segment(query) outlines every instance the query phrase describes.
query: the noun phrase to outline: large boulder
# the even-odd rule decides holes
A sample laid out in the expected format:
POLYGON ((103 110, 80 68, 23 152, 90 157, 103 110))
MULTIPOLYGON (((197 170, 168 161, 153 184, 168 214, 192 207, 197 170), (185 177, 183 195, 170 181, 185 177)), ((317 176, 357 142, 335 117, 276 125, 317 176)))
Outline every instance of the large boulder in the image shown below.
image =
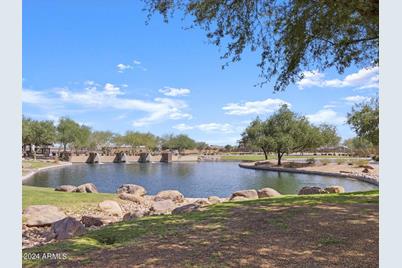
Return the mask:
POLYGON ((26 225, 32 227, 36 226, 37 227, 50 225, 53 223, 66 217, 66 215, 62 210, 57 207, 50 205, 31 205, 33 206, 29 206, 24 210, 23 215, 25 222, 26 225))
POLYGON ((98 193, 97 189, 95 185, 91 183, 86 183, 84 184, 83 184, 77 187, 77 190, 76 188, 75 192, 86 193, 98 193))
POLYGON ((154 198, 155 202, 156 201, 170 200, 176 203, 182 203, 184 200, 184 196, 179 191, 175 190, 167 190, 157 193, 157 194, 154 198))
POLYGON ((102 220, 100 218, 92 216, 82 216, 81 221, 81 223, 85 225, 85 227, 97 226, 102 226, 104 224, 102 220))
POLYGON ((56 236, 55 238, 59 240, 67 239, 72 237, 75 236, 81 235, 85 233, 85 226, 79 221, 72 217, 67 217, 63 219, 56 222, 52 224, 52 230, 55 234, 56 236))
POLYGON ((257 191, 253 189, 248 189, 250 190, 243 190, 232 193, 230 200, 236 201, 239 200, 245 200, 254 199, 258 199, 258 195, 257 191))
POLYGON ((271 197, 280 196, 281 194, 274 189, 270 188, 262 188, 257 191, 259 199, 260 198, 267 198, 271 197))
POLYGON ((193 204, 195 204, 199 206, 203 207, 211 205, 211 204, 208 200, 204 199, 200 199, 196 200, 193 204))
POLYGON ((215 196, 211 196, 207 198, 209 199, 208 200, 210 204, 214 204, 221 203, 222 201, 219 197, 215 196))
POLYGON ((144 203, 144 197, 138 195, 125 193, 126 192, 123 192, 119 194, 118 197, 123 200, 127 200, 140 204, 144 203))
POLYGON ((77 189, 77 187, 72 185, 61 185, 57 187, 56 186, 55 191, 70 192, 75 192, 77 189))
POLYGON ((157 201, 153 203, 150 209, 151 213, 151 214, 155 215, 170 214, 172 210, 174 210, 176 206, 175 202, 169 199, 167 199, 165 200, 157 201))
POLYGON ((179 207, 175 208, 172 212, 172 214, 178 214, 187 213, 195 211, 199 211, 201 207, 200 205, 192 203, 193 204, 189 204, 179 207))
POLYGON ((121 217, 123 214, 122 208, 120 206, 118 202, 111 200, 107 200, 100 202, 98 205, 99 209, 108 214, 108 215, 121 217))
POLYGON ((330 187, 325 187, 327 188, 323 189, 329 193, 344 193, 345 191, 345 189, 341 186, 328 186, 330 187))
POLYGON ((249 200, 249 199, 243 196, 233 196, 235 197, 230 197, 230 199, 228 200, 233 201, 242 201, 249 200))
POLYGON ((131 211, 127 213, 123 216, 123 221, 129 221, 134 220, 138 218, 143 217, 145 214, 146 216, 146 211, 143 209, 136 209, 138 210, 131 211))
POLYGON ((117 192, 118 194, 123 193, 131 194, 139 196, 144 196, 147 192, 144 187, 138 185, 132 184, 122 184, 117 190, 117 192))
POLYGON ((319 187, 314 186, 312 187, 306 186, 301 189, 298 194, 300 195, 304 195, 319 194, 324 194, 328 193, 327 191, 319 187))

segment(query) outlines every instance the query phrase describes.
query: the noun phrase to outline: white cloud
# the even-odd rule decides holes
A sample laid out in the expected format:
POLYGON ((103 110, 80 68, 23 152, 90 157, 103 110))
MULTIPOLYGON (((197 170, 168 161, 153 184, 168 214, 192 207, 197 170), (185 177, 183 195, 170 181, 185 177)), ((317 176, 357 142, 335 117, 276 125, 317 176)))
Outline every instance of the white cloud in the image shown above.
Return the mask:
POLYGON ((333 104, 328 104, 323 106, 324 109, 329 109, 334 108, 337 106, 333 104))
POLYGON ((145 112, 145 116, 131 122, 135 126, 143 126, 167 120, 191 119, 192 115, 184 111, 188 107, 187 103, 181 100, 177 100, 166 98, 156 98, 153 100, 145 100, 129 98, 124 97, 119 87, 107 82, 101 89, 97 89, 101 86, 93 82, 85 82, 86 88, 81 91, 75 91, 65 88, 54 89, 50 91, 43 92, 28 90, 23 90, 22 94, 24 103, 29 103, 43 109, 53 108, 52 112, 65 114, 67 110, 68 104, 70 104, 81 109, 94 110, 109 108, 120 110, 136 111, 145 112), (57 104, 58 106, 52 105, 57 104))
POLYGON ((242 125, 237 124, 235 125, 227 123, 217 123, 213 122, 211 123, 206 123, 194 125, 190 125, 182 123, 174 126, 172 127, 174 128, 181 131, 194 130, 198 130, 203 132, 214 133, 234 133, 242 131, 245 127, 242 125))
POLYGON ((182 123, 174 126, 172 127, 174 128, 181 131, 191 130, 194 129, 194 126, 187 125, 187 124, 182 123))
POLYGON ((230 133, 234 131, 234 127, 230 124, 226 123, 222 124, 216 123, 207 123, 205 124, 201 124, 196 127, 202 131, 208 132, 212 132, 216 131, 221 132, 230 133))
POLYGON ((27 89, 23 89, 22 92, 22 102, 25 103, 32 104, 43 105, 47 104, 51 102, 51 100, 44 95, 43 92, 35 91, 27 89))
POLYGON ((325 80, 325 74, 321 73, 317 70, 313 71, 307 71, 303 73, 304 78, 296 83, 300 89, 314 86, 319 87, 332 87, 336 88, 349 87, 354 87, 359 89, 372 88, 378 88, 379 84, 379 67, 371 67, 367 68, 364 68, 355 73, 349 74, 343 80, 335 79, 325 80))
POLYGON ((191 90, 186 88, 179 88, 165 87, 161 89, 158 91, 166 96, 185 96, 189 94, 190 94, 191 90))
POLYGON ((120 88, 110 83, 106 83, 104 86, 105 94, 110 95, 119 95, 123 94, 120 90, 120 88))
POLYGON ((147 67, 146 69, 142 64, 141 61, 137 60, 133 60, 134 67, 141 69, 143 71, 147 71, 147 67))
POLYGON ((119 63, 121 64, 119 64, 116 66, 118 70, 118 72, 122 73, 126 70, 134 68, 130 65, 128 64, 119 63))
POLYGON ((225 112, 225 114, 234 115, 242 115, 259 114, 257 115, 265 114, 273 112, 279 108, 284 104, 291 106, 291 104, 283 100, 279 99, 273 99, 269 98, 262 101, 251 101, 243 103, 230 103, 226 105, 222 108, 225 112))
POLYGON ((116 65, 117 71, 120 73, 122 73, 127 70, 136 68, 140 69, 144 71, 148 71, 147 70, 144 66, 143 67, 141 61, 137 60, 133 60, 132 64, 133 65, 129 64, 120 63, 116 65))
POLYGON ((350 104, 352 105, 356 103, 359 103, 368 101, 372 98, 369 97, 356 95, 357 96, 349 96, 344 98, 344 100, 348 103, 346 104, 350 104))
POLYGON ((316 113, 314 114, 307 115, 307 117, 311 123, 316 124, 327 123, 336 125, 340 125, 345 123, 346 122, 346 118, 337 114, 338 113, 329 108, 325 108, 320 110, 316 113))

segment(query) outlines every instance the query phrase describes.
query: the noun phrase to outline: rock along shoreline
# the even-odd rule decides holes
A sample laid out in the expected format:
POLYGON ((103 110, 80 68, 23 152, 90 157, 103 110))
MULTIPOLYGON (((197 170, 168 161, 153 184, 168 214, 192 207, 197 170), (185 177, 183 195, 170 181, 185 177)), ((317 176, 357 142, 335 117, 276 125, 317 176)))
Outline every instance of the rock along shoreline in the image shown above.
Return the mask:
POLYGON ((376 179, 369 176, 362 176, 348 173, 346 174, 330 172, 316 171, 308 170, 304 170, 292 168, 287 168, 273 167, 258 165, 259 166, 254 165, 254 162, 250 163, 249 162, 245 163, 239 163, 240 168, 244 168, 258 170, 274 171, 281 172, 295 173, 306 174, 318 175, 332 177, 355 179, 361 181, 372 184, 372 185, 379 186, 379 181, 376 179))

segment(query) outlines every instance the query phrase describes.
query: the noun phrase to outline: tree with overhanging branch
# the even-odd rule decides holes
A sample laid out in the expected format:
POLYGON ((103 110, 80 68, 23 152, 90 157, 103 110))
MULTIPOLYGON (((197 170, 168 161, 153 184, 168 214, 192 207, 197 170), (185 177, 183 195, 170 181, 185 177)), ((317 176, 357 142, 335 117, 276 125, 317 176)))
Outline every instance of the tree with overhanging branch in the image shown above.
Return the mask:
POLYGON ((317 70, 321 71, 333 67, 340 73, 353 64, 360 67, 377 66, 379 62, 379 0, 320 0, 286 0, 282 1, 272 0, 144 0, 146 12, 148 10, 148 21, 154 13, 160 13, 166 23, 177 13, 183 14, 185 22, 189 16, 190 27, 199 27, 206 31, 206 36, 213 44, 223 48, 225 52, 221 57, 225 62, 223 68, 231 62, 240 61, 242 55, 246 49, 257 52, 261 55, 259 65, 261 80, 257 83, 261 86, 275 77, 276 81, 274 87, 275 91, 284 90, 290 83, 294 83, 302 79, 304 71, 317 70))

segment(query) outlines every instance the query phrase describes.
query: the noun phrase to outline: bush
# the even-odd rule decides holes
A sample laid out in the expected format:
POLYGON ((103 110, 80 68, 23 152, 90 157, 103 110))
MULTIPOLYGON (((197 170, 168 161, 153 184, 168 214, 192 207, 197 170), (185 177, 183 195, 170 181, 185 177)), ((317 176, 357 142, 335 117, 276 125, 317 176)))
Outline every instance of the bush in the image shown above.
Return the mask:
POLYGON ((380 156, 376 155, 372 157, 373 160, 378 162, 379 161, 379 157, 380 156))
POLYGON ((357 160, 353 163, 357 166, 360 167, 364 167, 368 165, 369 163, 369 161, 364 159, 361 159, 357 160))
POLYGON ((309 165, 315 164, 316 160, 315 158, 310 158, 306 159, 307 164, 311 164, 309 165))
POLYGON ((328 159, 324 159, 320 160, 320 161, 322 165, 326 165, 330 163, 331 161, 328 159))

